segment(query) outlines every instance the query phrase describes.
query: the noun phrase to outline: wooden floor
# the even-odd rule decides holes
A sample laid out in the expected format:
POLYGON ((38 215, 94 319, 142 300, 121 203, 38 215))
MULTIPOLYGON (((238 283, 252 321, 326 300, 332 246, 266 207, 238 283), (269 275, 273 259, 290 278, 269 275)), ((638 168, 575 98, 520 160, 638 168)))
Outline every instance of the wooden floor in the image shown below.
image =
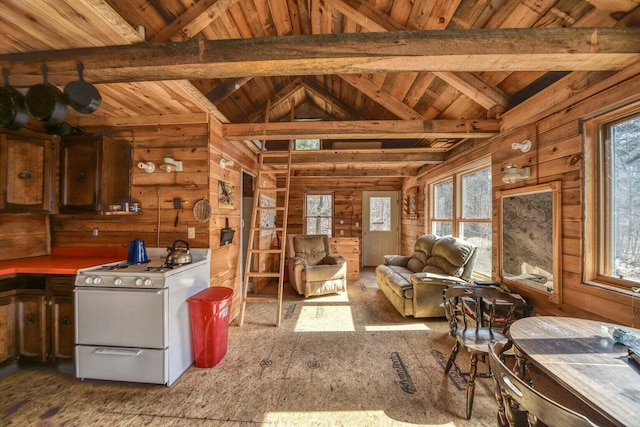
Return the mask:
MULTIPOLYGON (((81 381, 73 377, 71 369, 26 366, 15 369, 0 380, 0 425, 69 426, 105 425, 114 426, 357 426, 389 426, 412 425, 447 426, 496 426, 496 408, 491 379, 478 379, 472 420, 465 420, 463 382, 456 375, 443 375, 443 363, 454 343, 443 319, 404 319, 395 310, 377 287, 372 269, 364 269, 358 282, 350 282, 347 293, 307 299, 295 295, 286 283, 282 325, 274 328, 275 305, 248 305, 244 326, 230 325, 228 350, 224 359, 214 368, 189 368, 171 387, 89 380, 81 381)), ((462 351, 458 357, 463 366, 468 359, 468 355, 462 351)))

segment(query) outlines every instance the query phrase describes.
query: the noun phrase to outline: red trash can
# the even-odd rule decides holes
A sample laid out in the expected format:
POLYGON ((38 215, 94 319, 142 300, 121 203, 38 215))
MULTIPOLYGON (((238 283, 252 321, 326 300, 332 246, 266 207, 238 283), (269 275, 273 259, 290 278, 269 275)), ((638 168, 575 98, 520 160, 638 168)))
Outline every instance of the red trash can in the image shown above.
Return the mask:
POLYGON ((208 368, 213 367, 219 363, 225 355, 227 350, 228 330, 231 300, 233 290, 226 287, 210 287, 187 299, 190 313, 192 342, 195 359, 195 365, 200 368, 208 368))

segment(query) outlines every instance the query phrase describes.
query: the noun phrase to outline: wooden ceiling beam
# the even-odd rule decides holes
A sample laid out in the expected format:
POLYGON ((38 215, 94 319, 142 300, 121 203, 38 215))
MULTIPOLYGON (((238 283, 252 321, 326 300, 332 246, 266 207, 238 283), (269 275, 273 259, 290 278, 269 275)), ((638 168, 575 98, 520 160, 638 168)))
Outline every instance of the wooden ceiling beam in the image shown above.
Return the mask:
MULTIPOLYGON (((507 107, 508 97, 504 92, 481 79, 477 74, 469 72, 461 72, 457 73, 443 71, 435 73, 436 75, 488 110, 496 106, 507 107)), ((358 0, 326 0, 329 4, 348 17, 370 31, 404 31, 409 30, 390 17, 369 4, 358 0)), ((386 103, 381 105, 386 107, 386 103)))
POLYGON ((142 44, 5 54, 0 56, 0 68, 9 68, 13 86, 30 86, 42 82, 41 65, 47 63, 49 70, 49 83, 63 85, 77 78, 77 62, 82 61, 85 67, 85 80, 95 83, 196 79, 256 76, 345 74, 420 71, 505 71, 618 70, 640 60, 640 28, 569 28, 495 29, 333 34, 225 40, 208 40, 155 44, 142 44))
POLYGON ((227 9, 240 0, 200 0, 188 9, 171 23, 157 33, 150 41, 154 43, 161 43, 169 41, 184 41, 189 40, 201 31, 212 22, 226 12, 227 9))
POLYGON ((222 100, 226 98, 238 90, 254 77, 241 77, 239 78, 235 78, 225 79, 219 82, 220 83, 205 95, 211 102, 217 102, 222 100))
POLYGON ((405 167, 400 168, 396 167, 392 169, 381 169, 379 163, 367 164, 363 164, 359 163, 359 169, 344 169, 340 168, 322 169, 309 169, 306 164, 302 168, 298 169, 292 165, 293 172, 292 176, 297 177, 320 178, 325 178, 329 177, 336 178, 342 177, 347 178, 356 178, 360 179, 386 177, 396 177, 400 178, 416 176, 418 170, 409 170, 405 167))
POLYGON ((425 117, 380 87, 368 78, 361 75, 351 74, 346 75, 340 75, 339 77, 390 112, 396 115, 398 118, 406 120, 421 120, 425 117))
POLYGON ((330 121, 255 123, 223 124, 223 137, 232 140, 246 139, 269 140, 286 140, 296 138, 346 139, 386 139, 409 138, 487 138, 497 135, 500 130, 500 120, 466 120, 394 120, 372 121, 330 121))
MULTIPOLYGON (((275 95, 271 100, 271 104, 269 108, 269 113, 277 106, 282 103, 288 102, 290 98, 294 96, 298 91, 305 90, 302 82, 300 78, 294 79, 286 86, 275 95)), ((253 114, 249 118, 249 122, 264 122, 265 111, 268 105, 264 105, 266 106, 260 108, 253 114)))
POLYGON ((305 87, 308 93, 309 98, 309 94, 320 97, 326 102, 331 105, 331 107, 345 117, 347 117, 351 120, 361 119, 362 113, 355 110, 343 102, 327 92, 327 90, 310 77, 303 77, 302 80, 305 87))
MULTIPOLYGON (((405 165, 413 163, 420 164, 435 164, 443 162, 445 157, 445 153, 427 149, 383 149, 381 150, 330 150, 296 151, 292 152, 292 169, 298 169, 302 167, 307 168, 306 164, 312 167, 340 164, 347 165, 369 163, 378 167, 387 166, 393 166, 398 164, 405 165)), ((264 157, 263 163, 275 166, 286 164, 287 160, 286 156, 278 156, 276 157, 264 157)))

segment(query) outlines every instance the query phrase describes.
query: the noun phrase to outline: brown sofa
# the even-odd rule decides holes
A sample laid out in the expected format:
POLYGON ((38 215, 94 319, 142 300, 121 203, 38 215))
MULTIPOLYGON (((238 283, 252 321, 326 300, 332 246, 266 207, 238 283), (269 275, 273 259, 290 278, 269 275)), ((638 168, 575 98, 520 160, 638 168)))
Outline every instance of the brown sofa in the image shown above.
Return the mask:
POLYGON ((442 291, 451 284, 466 283, 471 277, 477 253, 477 247, 471 243, 452 236, 441 237, 432 234, 419 237, 414 244, 414 251, 411 256, 393 255, 385 255, 385 264, 379 265, 376 269, 376 281, 378 286, 387 298, 402 316, 425 317, 444 317, 442 291))
POLYGON ((328 236, 324 235, 307 235, 287 234, 287 247, 289 282, 298 293, 307 297, 345 291, 347 286, 347 265, 345 259, 339 255, 331 255, 328 236))

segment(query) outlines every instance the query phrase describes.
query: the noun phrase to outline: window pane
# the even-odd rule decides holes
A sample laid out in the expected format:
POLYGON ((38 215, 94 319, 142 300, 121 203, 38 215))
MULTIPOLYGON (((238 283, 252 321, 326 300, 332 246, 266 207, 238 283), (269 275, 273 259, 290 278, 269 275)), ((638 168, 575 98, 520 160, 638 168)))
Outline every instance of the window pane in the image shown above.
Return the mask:
POLYGON ((435 221, 433 222, 432 223, 432 227, 433 233, 439 236, 443 236, 452 235, 453 229, 452 222, 435 221))
POLYGON ((444 182, 434 185, 434 218, 441 219, 453 219, 453 180, 449 180, 444 182))
POLYGON ((390 231, 391 227, 391 197, 370 197, 370 218, 369 231, 390 231))
POLYGON ((329 236, 333 235, 332 234, 331 218, 314 217, 307 217, 307 234, 324 234, 329 236))
POLYGON ((294 150, 319 150, 320 148, 320 139, 296 139, 294 145, 294 150))
POLYGON ((461 223, 461 238, 470 242, 476 245, 478 249, 474 271, 491 278, 492 262, 492 228, 491 223, 461 223))
POLYGON ((325 234, 331 237, 332 233, 332 195, 328 194, 322 195, 306 195, 306 234, 325 234))
POLYGON ((612 276, 634 281, 640 281, 640 226, 640 222, 636 219, 640 212, 640 147, 640 116, 610 126, 610 162, 605 165, 606 170, 605 175, 608 179, 609 193, 611 202, 610 213, 609 235, 608 239, 611 246, 611 255, 605 258, 612 262, 608 267, 612 276))
POLYGON ((486 168, 462 176, 462 218, 467 219, 491 219, 492 200, 491 173, 491 168, 486 168))

